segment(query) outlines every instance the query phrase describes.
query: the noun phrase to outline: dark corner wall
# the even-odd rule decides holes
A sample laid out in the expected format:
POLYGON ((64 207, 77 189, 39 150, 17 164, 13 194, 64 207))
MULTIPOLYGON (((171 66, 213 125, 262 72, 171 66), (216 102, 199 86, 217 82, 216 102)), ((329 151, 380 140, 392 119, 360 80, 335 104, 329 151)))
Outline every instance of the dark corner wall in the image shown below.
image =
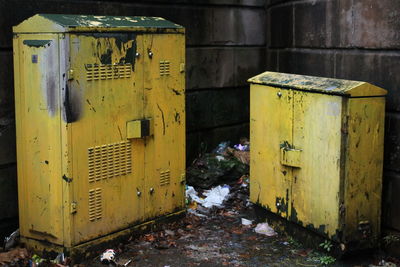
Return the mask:
POLYGON ((227 140, 236 141, 243 136, 248 136, 249 106, 249 93, 246 79, 263 71, 266 63, 266 23, 265 0, 138 0, 134 1, 124 0, 117 1, 67 0, 0 0, 0 199, 0 236, 16 227, 18 214, 17 199, 14 112, 13 85, 12 26, 37 13, 66 13, 75 14, 160 16, 185 26, 187 35, 186 85, 187 91, 187 142, 188 164, 196 156, 202 142, 210 150, 221 141, 227 140))
POLYGON ((297 1, 267 0, 267 69, 275 71, 367 81, 384 88, 388 90, 386 111, 384 175, 384 187, 382 209, 383 226, 390 229, 400 230, 400 60, 400 0, 299 0, 297 1))

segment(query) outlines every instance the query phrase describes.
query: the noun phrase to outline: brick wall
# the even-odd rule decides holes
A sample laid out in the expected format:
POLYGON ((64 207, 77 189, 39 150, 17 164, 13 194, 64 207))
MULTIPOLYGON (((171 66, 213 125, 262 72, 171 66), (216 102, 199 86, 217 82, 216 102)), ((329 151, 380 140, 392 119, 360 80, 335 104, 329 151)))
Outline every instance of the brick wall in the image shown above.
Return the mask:
POLYGON ((303 74, 367 81, 384 88, 388 90, 387 105, 385 145, 383 219, 383 226, 400 230, 400 155, 400 24, 400 0, 305 0, 297 1, 267 0, 267 69, 276 71, 303 74))
POLYGON ((187 65, 186 69, 187 81, 187 149, 189 162, 196 154, 201 142, 206 142, 209 149, 213 148, 218 142, 225 140, 237 140, 242 136, 248 136, 249 94, 246 79, 264 70, 266 57, 265 20, 265 0, 186 0, 98 1, 82 0, 78 1, 66 0, 0 0, 0 159, 0 234, 5 221, 8 226, 17 216, 15 152, 14 103, 13 99, 12 26, 37 13, 60 13, 110 15, 133 15, 160 16, 185 26, 187 34, 187 65))

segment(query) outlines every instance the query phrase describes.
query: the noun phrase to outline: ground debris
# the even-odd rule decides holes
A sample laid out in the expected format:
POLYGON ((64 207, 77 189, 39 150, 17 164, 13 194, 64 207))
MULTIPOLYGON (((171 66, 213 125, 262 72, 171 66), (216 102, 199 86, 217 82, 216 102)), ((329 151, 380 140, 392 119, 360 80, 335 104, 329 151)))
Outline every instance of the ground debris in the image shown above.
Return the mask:
MULTIPOLYGON (((261 266, 322 266, 327 256, 311 249, 304 247, 298 242, 281 231, 274 225, 267 224, 265 217, 258 216, 256 207, 249 202, 248 176, 242 176, 228 184, 229 188, 229 194, 221 204, 207 208, 190 199, 187 204, 191 207, 185 217, 177 221, 162 225, 154 230, 138 236, 133 236, 125 243, 117 244, 113 249, 116 253, 115 258, 116 266, 164 267, 197 266, 207 267, 222 266, 242 266, 246 267, 261 266), (273 231, 279 233, 272 236, 258 233, 254 230, 260 225, 265 226, 263 230, 273 231)), ((368 267, 371 262, 376 266, 385 266, 390 267, 393 265, 378 265, 383 262, 381 257, 378 261, 373 261, 369 258, 364 258, 349 264, 337 262, 332 266, 359 266, 368 267)), ((98 257, 82 262, 83 266, 103 267, 108 266, 101 263, 98 257)), ((15 257, 22 262, 28 263, 31 259, 27 251, 23 250, 25 257, 15 257)), ((206 198, 205 190, 196 189, 198 199, 206 198)), ((39 266, 67 266, 69 265, 43 265, 41 262, 39 266)), ((30 266, 28 265, 12 265, 5 266, 30 266)), ((386 263, 395 261, 387 259, 386 263)))
POLYGON ((5 237, 4 241, 3 250, 6 251, 7 251, 13 247, 16 246, 19 240, 20 235, 20 231, 21 230, 17 229, 7 237, 5 237))
POLYGON ((214 185, 235 181, 242 176, 249 173, 249 165, 250 159, 249 144, 247 139, 242 139, 240 144, 234 146, 237 148, 229 147, 229 142, 221 142, 212 153, 206 153, 199 155, 187 169, 187 184, 199 188, 207 189, 214 185))
POLYGON ((394 263, 389 261, 382 260, 378 263, 376 264, 378 265, 373 264, 370 264, 369 267, 394 267, 398 266, 398 265, 394 263))
POLYGON ((16 248, 6 252, 0 253, 0 266, 5 266, 9 265, 16 266, 27 266, 24 264, 27 264, 30 257, 29 253, 28 252, 25 248, 16 248))
MULTIPOLYGON (((188 201, 193 201, 201 205, 206 208, 211 208, 215 206, 220 207, 222 207, 222 203, 226 200, 228 196, 230 191, 230 187, 227 185, 223 185, 225 186, 217 186, 209 190, 202 191, 202 195, 204 195, 204 198, 198 196, 198 192, 192 187, 188 185, 186 192, 186 197, 190 200, 188 201)), ((198 205, 194 205, 191 209, 196 209, 198 205)))
POLYGON ((264 223, 261 223, 257 224, 256 228, 254 230, 256 233, 261 234, 268 236, 274 236, 278 234, 269 226, 267 222, 264 223))
MULTIPOLYGON (((277 235, 269 236, 257 233, 254 229, 259 225, 267 225, 269 230, 275 227, 266 223, 265 219, 258 218, 255 207, 248 201, 249 187, 243 185, 248 183, 248 177, 242 177, 229 184, 229 195, 221 205, 208 208, 204 207, 191 199, 187 202, 191 209, 183 219, 170 224, 164 225, 162 229, 132 239, 128 245, 122 256, 134 259, 130 266, 148 267, 153 266, 168 266, 172 267, 187 266, 201 266, 205 267, 224 266, 243 266, 247 267, 260 266, 322 266, 324 255, 302 246, 301 244, 282 232, 277 235)), ((205 198, 204 190, 197 189, 197 198, 205 198)), ((353 266, 356 264, 349 264, 335 263, 335 266, 353 266)), ((359 266, 367 267, 365 262, 359 266)), ((88 266, 96 266, 89 263, 88 266)))

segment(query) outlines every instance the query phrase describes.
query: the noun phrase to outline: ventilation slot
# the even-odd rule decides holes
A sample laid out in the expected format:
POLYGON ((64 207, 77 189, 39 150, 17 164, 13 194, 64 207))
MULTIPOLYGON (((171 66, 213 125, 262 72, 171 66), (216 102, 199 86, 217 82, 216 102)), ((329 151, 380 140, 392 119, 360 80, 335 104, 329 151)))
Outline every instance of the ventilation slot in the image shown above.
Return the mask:
POLYGON ((97 188, 95 189, 89 190, 89 220, 92 221, 100 220, 102 217, 102 190, 101 188, 97 188))
POLYGON ((130 78, 131 76, 132 69, 132 65, 130 64, 125 64, 113 65, 109 64, 105 65, 87 64, 85 65, 86 71, 86 77, 87 81, 105 80, 130 78))
POLYGON ((160 172, 160 185, 162 186, 170 184, 170 170, 168 170, 160 172))
POLYGON ((131 155, 131 143, 127 141, 116 143, 93 147, 88 149, 88 178, 90 183, 101 180, 120 176, 129 174, 132 170, 131 155))
POLYGON ((168 61, 160 61, 160 76, 166 76, 170 74, 170 62, 168 61))

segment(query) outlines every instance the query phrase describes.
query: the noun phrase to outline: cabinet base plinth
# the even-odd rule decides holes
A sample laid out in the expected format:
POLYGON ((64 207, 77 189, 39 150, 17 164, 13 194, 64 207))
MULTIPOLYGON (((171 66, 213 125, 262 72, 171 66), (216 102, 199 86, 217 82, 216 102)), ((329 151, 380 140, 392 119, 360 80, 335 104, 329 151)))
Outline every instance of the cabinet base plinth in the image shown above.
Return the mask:
POLYGON ((106 235, 75 246, 69 247, 62 246, 45 241, 28 238, 21 236, 21 243, 25 245, 26 248, 32 252, 37 254, 46 259, 54 259, 59 253, 64 252, 66 256, 71 257, 73 263, 77 263, 85 259, 96 256, 104 250, 113 247, 120 242, 125 242, 130 236, 137 236, 147 232, 156 230, 163 224, 174 221, 181 218, 186 214, 186 210, 181 210, 176 212, 138 224, 123 230, 106 235))
POLYGON ((270 225, 279 232, 286 233, 293 237, 295 239, 300 241, 304 246, 318 250, 321 250, 320 244, 328 240, 330 241, 333 246, 329 254, 331 254, 338 258, 350 255, 363 253, 377 248, 378 244, 377 240, 370 239, 364 240, 354 241, 346 243, 339 242, 310 229, 290 221, 276 214, 257 204, 254 205, 255 211, 258 221, 264 221, 267 219, 270 225))

